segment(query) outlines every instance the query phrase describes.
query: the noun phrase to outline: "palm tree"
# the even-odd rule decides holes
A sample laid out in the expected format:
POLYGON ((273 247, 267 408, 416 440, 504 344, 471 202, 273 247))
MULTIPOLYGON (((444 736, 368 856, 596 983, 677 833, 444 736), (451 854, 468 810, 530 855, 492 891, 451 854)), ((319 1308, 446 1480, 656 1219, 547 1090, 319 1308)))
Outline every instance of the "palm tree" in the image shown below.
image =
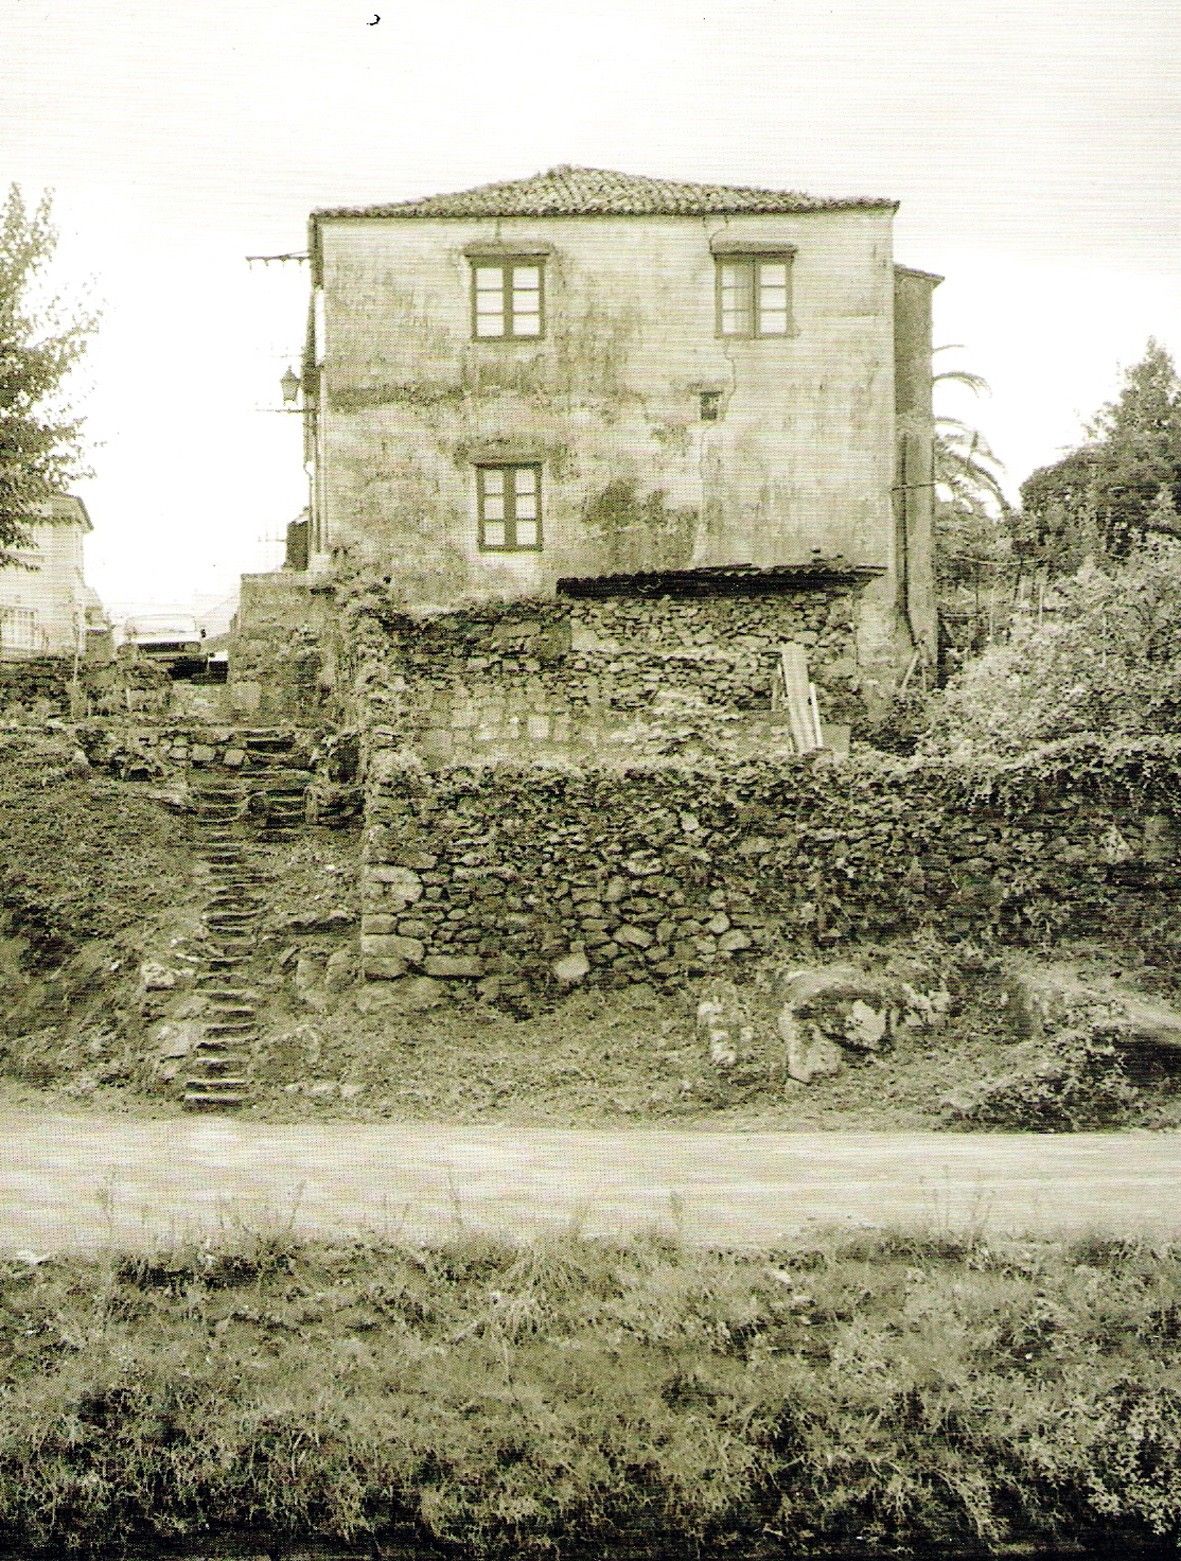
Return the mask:
MULTIPOLYGON (((935 416, 934 457, 936 562, 941 614, 954 639, 975 649, 996 630, 996 587, 1005 581, 1011 560, 1008 520, 1012 512, 1001 483, 1002 466, 983 434, 958 418, 942 413, 935 416)), ((977 395, 989 393, 985 378, 967 369, 948 369, 935 374, 932 384, 961 384, 977 395)))

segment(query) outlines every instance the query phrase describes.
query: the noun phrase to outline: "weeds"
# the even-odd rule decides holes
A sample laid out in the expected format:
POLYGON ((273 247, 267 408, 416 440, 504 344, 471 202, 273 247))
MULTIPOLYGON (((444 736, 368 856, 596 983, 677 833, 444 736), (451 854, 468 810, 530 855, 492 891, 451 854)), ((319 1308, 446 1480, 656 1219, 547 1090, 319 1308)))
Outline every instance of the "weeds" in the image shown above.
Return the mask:
POLYGON ((565 1235, 522 1246, 463 1232, 443 1247, 301 1245, 281 1229, 159 1252, 148 1258, 0 1263, 0 1537, 7 1545, 57 1550, 236 1529, 275 1537, 318 1534, 349 1545, 399 1532, 482 1556, 642 1544, 762 1547, 779 1534, 795 1553, 914 1546, 1176 1539, 1181 1520, 1181 1363, 1174 1348, 1181 1305, 1181 1252, 1095 1238, 1071 1245, 930 1236, 811 1237, 806 1246, 768 1254, 693 1253, 667 1235, 624 1246, 565 1235))

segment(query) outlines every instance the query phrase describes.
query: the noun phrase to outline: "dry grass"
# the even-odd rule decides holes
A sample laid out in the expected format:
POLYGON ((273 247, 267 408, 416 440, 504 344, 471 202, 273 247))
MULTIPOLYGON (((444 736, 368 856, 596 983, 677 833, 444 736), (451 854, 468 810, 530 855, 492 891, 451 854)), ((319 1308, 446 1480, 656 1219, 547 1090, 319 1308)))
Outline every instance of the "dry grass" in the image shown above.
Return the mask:
POLYGON ((281 1230, 144 1258, 0 1265, 0 1538, 10 1546, 61 1549, 232 1529, 271 1536, 320 1534, 361 1547, 367 1536, 401 1535, 479 1555, 667 1545, 742 1546, 745 1554, 947 1546, 995 1549, 1013 1541, 1109 1544, 1176 1539, 1181 1515, 1181 1252, 1096 1240, 1067 1247, 932 1235, 833 1237, 759 1257, 690 1252, 664 1238, 622 1247, 567 1236, 527 1247, 469 1237, 439 1248, 294 1246, 281 1230))

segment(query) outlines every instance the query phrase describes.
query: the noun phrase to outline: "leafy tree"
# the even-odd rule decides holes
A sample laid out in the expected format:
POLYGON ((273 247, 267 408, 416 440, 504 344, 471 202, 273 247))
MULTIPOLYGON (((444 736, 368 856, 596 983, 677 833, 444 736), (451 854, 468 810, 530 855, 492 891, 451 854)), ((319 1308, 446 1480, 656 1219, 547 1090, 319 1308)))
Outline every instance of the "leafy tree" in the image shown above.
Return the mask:
POLYGON ((1100 734, 1170 732, 1181 720, 1181 543, 1166 537, 1145 543, 1123 561, 1087 562, 1073 576, 1056 581, 1040 603, 1016 611, 1005 642, 994 645, 968 663, 930 702, 924 748, 934 752, 1016 753, 1045 742, 1087 732, 1100 734))
POLYGON ((58 235, 51 218, 51 197, 45 193, 35 208, 28 208, 18 186, 12 184, 0 215, 0 566, 11 559, 11 549, 27 540, 29 522, 51 496, 62 493, 83 474, 82 420, 71 412, 63 394, 63 382, 84 352, 97 321, 92 313, 67 307, 46 287, 46 273, 55 253, 58 235))
POLYGON ((1181 534, 1181 382, 1170 356, 1158 342, 1150 338, 1144 358, 1125 373, 1121 395, 1101 409, 1086 429, 1086 441, 1058 462, 1034 472, 1021 487, 1023 516, 1015 535, 1021 555, 1057 571, 1074 569, 1088 552, 1101 551, 1115 558, 1126 556, 1148 534, 1181 534))

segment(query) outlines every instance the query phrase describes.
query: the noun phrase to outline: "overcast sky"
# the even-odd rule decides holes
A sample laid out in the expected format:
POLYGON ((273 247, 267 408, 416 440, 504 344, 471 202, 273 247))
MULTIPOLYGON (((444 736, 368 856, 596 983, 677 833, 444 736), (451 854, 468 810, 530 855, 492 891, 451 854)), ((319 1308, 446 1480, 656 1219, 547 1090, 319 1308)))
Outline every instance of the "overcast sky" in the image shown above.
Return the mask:
POLYGON ((0 181, 56 190, 63 278, 93 276, 106 319, 89 359, 86 396, 97 476, 82 487, 97 530, 89 543, 90 577, 110 604, 230 593, 240 572, 278 562, 278 536, 307 500, 296 417, 277 415, 279 377, 301 348, 306 267, 248 267, 244 256, 304 249, 306 213, 315 206, 391 200, 525 175, 564 161, 664 176, 898 197, 896 259, 947 275, 936 295, 936 340, 964 348, 942 356, 986 375, 992 397, 947 409, 975 418, 1006 464, 1010 488, 1079 439, 1082 426, 1155 333, 1181 361, 1181 28, 1170 0, 1005 0, 981 7, 954 0, 617 0, 375 0, 381 11, 343 0, 0 0, 0 181))

